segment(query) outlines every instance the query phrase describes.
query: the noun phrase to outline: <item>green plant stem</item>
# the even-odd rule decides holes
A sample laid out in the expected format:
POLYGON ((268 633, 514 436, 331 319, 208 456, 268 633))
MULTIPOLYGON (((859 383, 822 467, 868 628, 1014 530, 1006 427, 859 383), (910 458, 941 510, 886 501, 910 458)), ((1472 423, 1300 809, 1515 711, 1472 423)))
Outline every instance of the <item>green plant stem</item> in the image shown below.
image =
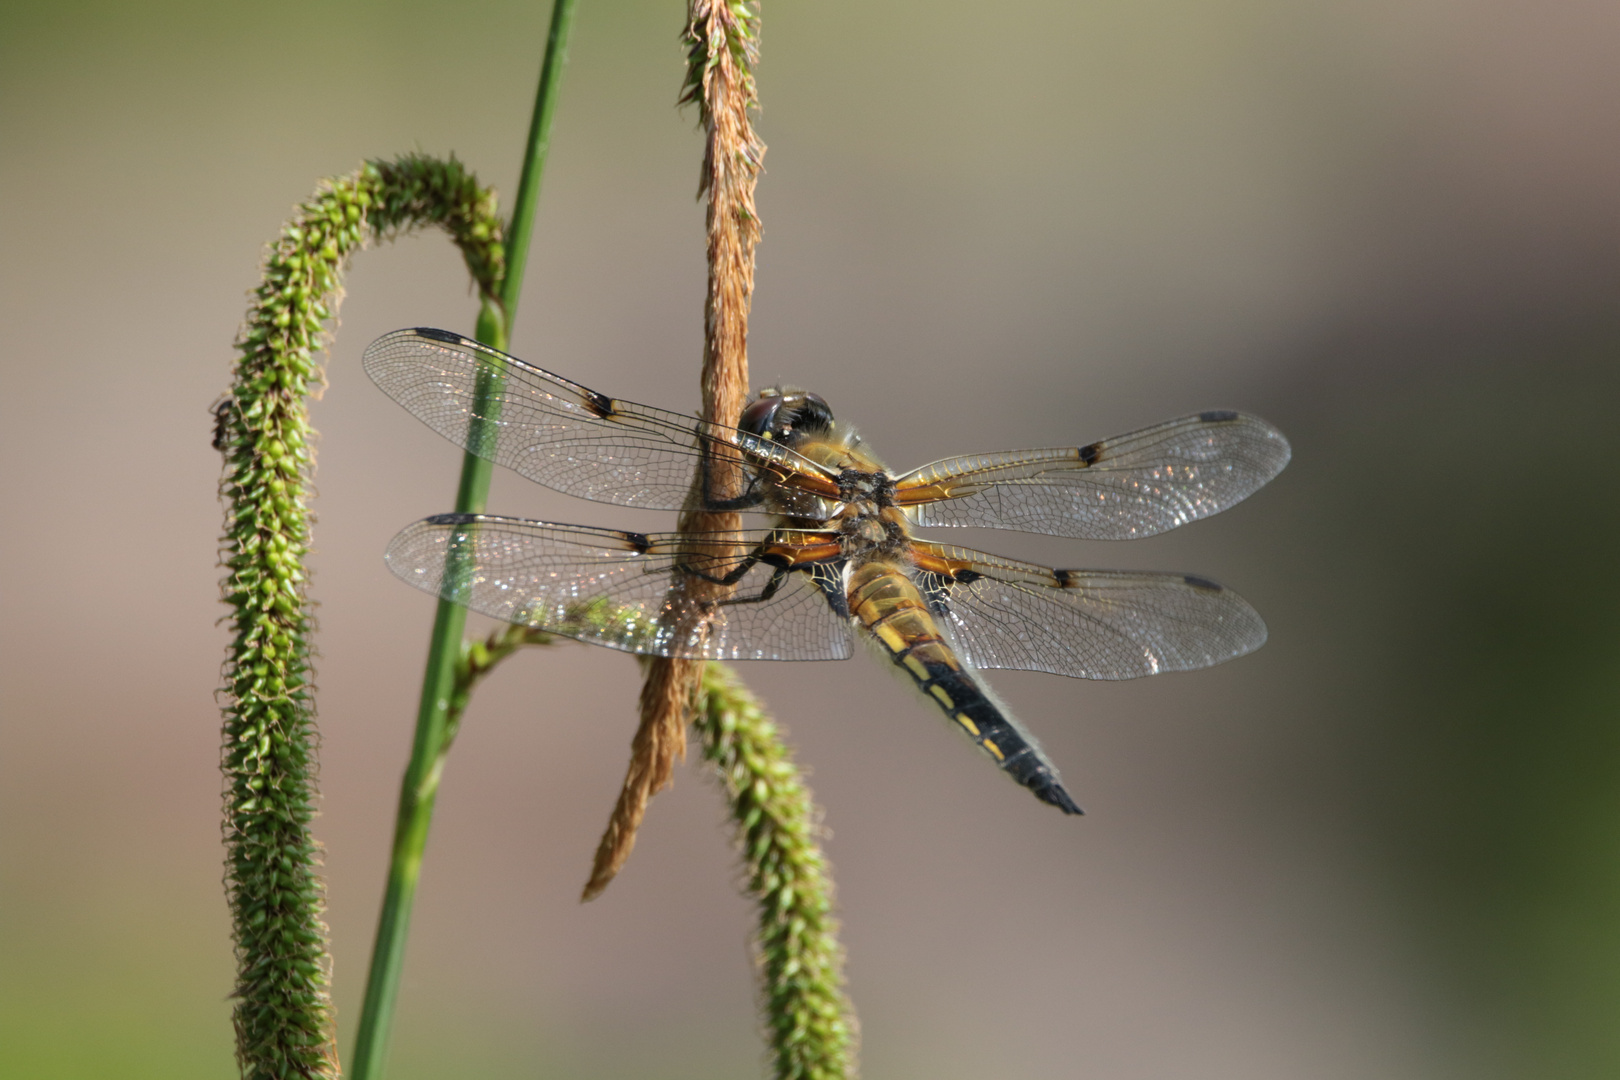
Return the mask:
MULTIPOLYGON (((402 783, 388 880, 383 901, 351 1067, 354 1080, 374 1080, 382 1075, 408 935, 410 916, 451 729, 450 713, 465 628, 466 608, 440 600, 431 637, 411 756, 402 783)), ((485 303, 478 320, 477 338, 496 349, 506 350, 520 290, 556 102, 576 0, 555 0, 512 222, 507 232, 506 268, 498 289, 499 304, 485 303)), ((483 512, 492 472, 491 463, 470 453, 464 457, 455 506, 457 513, 483 512)), ((474 394, 486 402, 495 387, 481 380, 474 394)), ((489 413, 475 401, 473 425, 489 413)), ((476 430, 469 439, 471 446, 481 443, 476 430)))
POLYGON ((541 178, 549 150, 552 119, 556 109, 562 72, 567 60, 567 50, 577 0, 555 0, 545 54, 530 125, 526 154, 508 235, 508 254, 505 273, 499 293, 508 331, 518 304, 541 184, 541 178))

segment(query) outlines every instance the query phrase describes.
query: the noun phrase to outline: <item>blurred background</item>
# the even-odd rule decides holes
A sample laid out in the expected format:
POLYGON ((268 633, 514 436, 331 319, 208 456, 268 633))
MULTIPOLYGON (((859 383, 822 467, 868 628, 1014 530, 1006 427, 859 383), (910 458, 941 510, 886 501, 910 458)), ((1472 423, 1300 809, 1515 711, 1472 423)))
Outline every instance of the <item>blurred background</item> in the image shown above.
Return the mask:
MULTIPOLYGON (((818 390, 898 469, 972 450, 1081 443, 1203 408, 1240 408, 1267 416, 1293 440, 1294 464, 1246 505, 1195 527, 1127 546, 957 532, 948 539, 1057 565, 1176 568, 1223 580, 1264 613, 1272 639, 1258 654, 1207 672, 1108 686, 1012 672, 991 681, 1058 760, 1088 817, 1066 820, 1007 782, 877 663, 742 666, 792 736, 827 816, 868 1078, 1606 1078, 1620 1073, 1620 484, 1620 9, 1604 0, 1036 1, 1017 5, 769 0, 765 8, 759 128, 768 145, 751 353, 756 386, 783 379, 818 390)), ((0 490, 8 522, 0 537, 0 1075, 32 1078, 233 1076, 217 762, 219 461, 208 434, 262 246, 319 178, 412 149, 455 154, 511 192, 550 12, 546 4, 64 2, 0 7, 0 490)), ((599 902, 576 902, 635 726, 636 666, 621 654, 571 644, 514 658, 480 691, 449 767, 418 902, 390 1076, 758 1077, 749 927, 717 790, 698 766, 656 801, 630 866, 599 902)), ((321 432, 315 595, 320 604, 323 816, 342 1049, 353 1035, 433 603, 386 574, 379 553, 398 527, 451 505, 459 455, 368 384, 357 358, 374 335, 419 323, 470 331, 476 306, 449 242, 426 234, 357 257, 316 423, 321 432)), ((696 407, 704 273, 695 114, 678 112, 683 8, 677 0, 581 2, 514 347, 517 354, 612 394, 684 411, 696 407)), ((502 474, 491 509, 564 521, 658 529, 664 518, 566 499, 502 474)))

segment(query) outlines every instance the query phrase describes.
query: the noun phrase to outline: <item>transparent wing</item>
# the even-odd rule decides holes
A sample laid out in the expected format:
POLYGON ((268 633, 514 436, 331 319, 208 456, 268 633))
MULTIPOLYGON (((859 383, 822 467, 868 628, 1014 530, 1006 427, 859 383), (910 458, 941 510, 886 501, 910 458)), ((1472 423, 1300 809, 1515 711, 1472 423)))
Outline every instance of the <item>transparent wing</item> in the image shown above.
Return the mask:
POLYGON ((1079 678, 1114 680, 1207 667, 1249 653, 1266 641, 1265 623, 1241 597, 1206 579, 1181 574, 1086 570, 1056 570, 960 548, 914 542, 913 553, 922 590, 948 629, 962 658, 978 668, 1044 671, 1079 678))
POLYGON ((973 526, 1009 529, 1083 539, 1129 539, 1152 535, 1217 513, 1243 500, 1279 473, 1291 458, 1287 439, 1263 420, 1238 412, 1220 411, 1197 414, 1077 448, 1013 451, 942 460, 913 471, 896 481, 896 502, 911 509, 916 523, 929 526, 973 526))
POLYGON ((833 612, 816 579, 830 580, 828 568, 811 563, 785 569, 782 553, 824 542, 824 533, 757 531, 689 536, 637 533, 494 516, 452 514, 428 518, 404 529, 391 541, 384 558, 395 575, 423 590, 495 618, 634 653, 683 658, 806 660, 843 659, 853 652, 848 622, 833 612), (743 568, 731 603, 705 603, 670 590, 677 577, 726 578, 743 568), (446 579, 447 560, 458 560, 463 571, 459 589, 446 579), (751 560, 763 544, 777 563, 751 560))
POLYGON ((781 487, 776 499, 798 516, 822 518, 834 512, 823 497, 837 494, 837 482, 823 468, 781 446, 726 426, 705 423, 696 418, 611 398, 454 333, 425 327, 388 333, 370 345, 362 358, 366 372, 383 391, 448 440, 550 488, 595 501, 657 509, 680 509, 686 503, 705 449, 712 459, 739 464, 749 477, 781 487), (472 420, 484 420, 473 434, 472 420))

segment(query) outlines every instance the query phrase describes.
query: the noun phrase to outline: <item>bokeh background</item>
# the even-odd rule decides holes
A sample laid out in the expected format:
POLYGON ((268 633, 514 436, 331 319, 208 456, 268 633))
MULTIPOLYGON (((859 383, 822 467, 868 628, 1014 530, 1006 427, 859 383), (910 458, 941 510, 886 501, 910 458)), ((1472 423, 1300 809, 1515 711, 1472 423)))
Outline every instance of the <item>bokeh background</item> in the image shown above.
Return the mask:
MULTIPOLYGON (((790 730, 826 813, 869 1078, 1606 1078, 1620 1073, 1620 483, 1620 9, 1606 0, 1033 0, 1020 4, 769 0, 764 12, 761 133, 769 144, 752 352, 756 385, 782 379, 817 389, 898 468, 977 449, 1079 443, 1201 408, 1237 407, 1266 415, 1293 439, 1295 463, 1246 505, 1179 533, 1128 545, 1088 545, 993 533, 950 538, 1053 564, 1194 570, 1236 587, 1267 617, 1272 640, 1259 654, 1208 672, 1110 686, 1004 672, 993 683, 1054 754, 1090 816, 1065 820, 1005 781, 879 664, 745 665, 744 673, 790 730)), ((210 415, 263 244, 315 182, 372 156, 451 151, 510 192, 549 14, 544 3, 23 3, 0 6, 0 546, 0 1075, 31 1078, 231 1076, 230 955, 218 831, 216 501, 210 415)), ((608 651, 565 645, 513 659, 480 691, 448 771, 418 904, 390 1076, 757 1077, 749 927, 716 791, 698 766, 656 801, 631 865, 601 901, 576 903, 633 731, 634 663, 608 651)), ((353 1034, 433 602, 389 577, 379 553, 399 526, 450 505, 459 456, 371 387, 356 361, 374 335, 407 324, 469 329, 476 309, 451 245, 429 234, 357 258, 322 400, 315 597, 320 601, 323 816, 342 1046, 353 1034)), ((674 0, 581 3, 514 351, 607 392, 682 410, 695 407, 704 274, 695 115, 677 112, 682 5, 674 0)), ((503 474, 491 509, 558 520, 658 528, 657 517, 570 500, 503 474)))

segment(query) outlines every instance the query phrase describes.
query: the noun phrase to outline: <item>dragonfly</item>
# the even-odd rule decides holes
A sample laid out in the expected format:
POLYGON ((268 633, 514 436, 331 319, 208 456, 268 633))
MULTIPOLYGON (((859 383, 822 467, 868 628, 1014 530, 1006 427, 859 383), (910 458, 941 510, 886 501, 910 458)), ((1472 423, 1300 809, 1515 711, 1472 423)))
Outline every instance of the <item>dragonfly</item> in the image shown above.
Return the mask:
POLYGON ((990 690, 980 671, 1011 668, 1108 681, 1203 668, 1250 653, 1266 641, 1266 626, 1247 601, 1213 581, 1193 574, 1051 568, 914 537, 917 527, 985 527, 1091 540, 1147 537, 1225 510, 1266 484, 1290 461, 1290 444, 1271 424, 1238 411, 1207 411, 1076 447, 1008 451, 947 458, 896 476, 818 394, 776 386, 753 397, 735 427, 610 397, 453 332, 416 327, 384 335, 367 348, 362 364, 381 389, 434 430, 464 449, 565 494, 626 507, 769 514, 766 527, 742 530, 647 533, 482 514, 439 514, 409 525, 390 542, 384 559, 396 576, 429 593, 501 620, 640 655, 710 660, 828 660, 849 658, 861 638, 886 657, 1003 771, 1042 801, 1070 814, 1082 813, 1039 744, 990 690))

